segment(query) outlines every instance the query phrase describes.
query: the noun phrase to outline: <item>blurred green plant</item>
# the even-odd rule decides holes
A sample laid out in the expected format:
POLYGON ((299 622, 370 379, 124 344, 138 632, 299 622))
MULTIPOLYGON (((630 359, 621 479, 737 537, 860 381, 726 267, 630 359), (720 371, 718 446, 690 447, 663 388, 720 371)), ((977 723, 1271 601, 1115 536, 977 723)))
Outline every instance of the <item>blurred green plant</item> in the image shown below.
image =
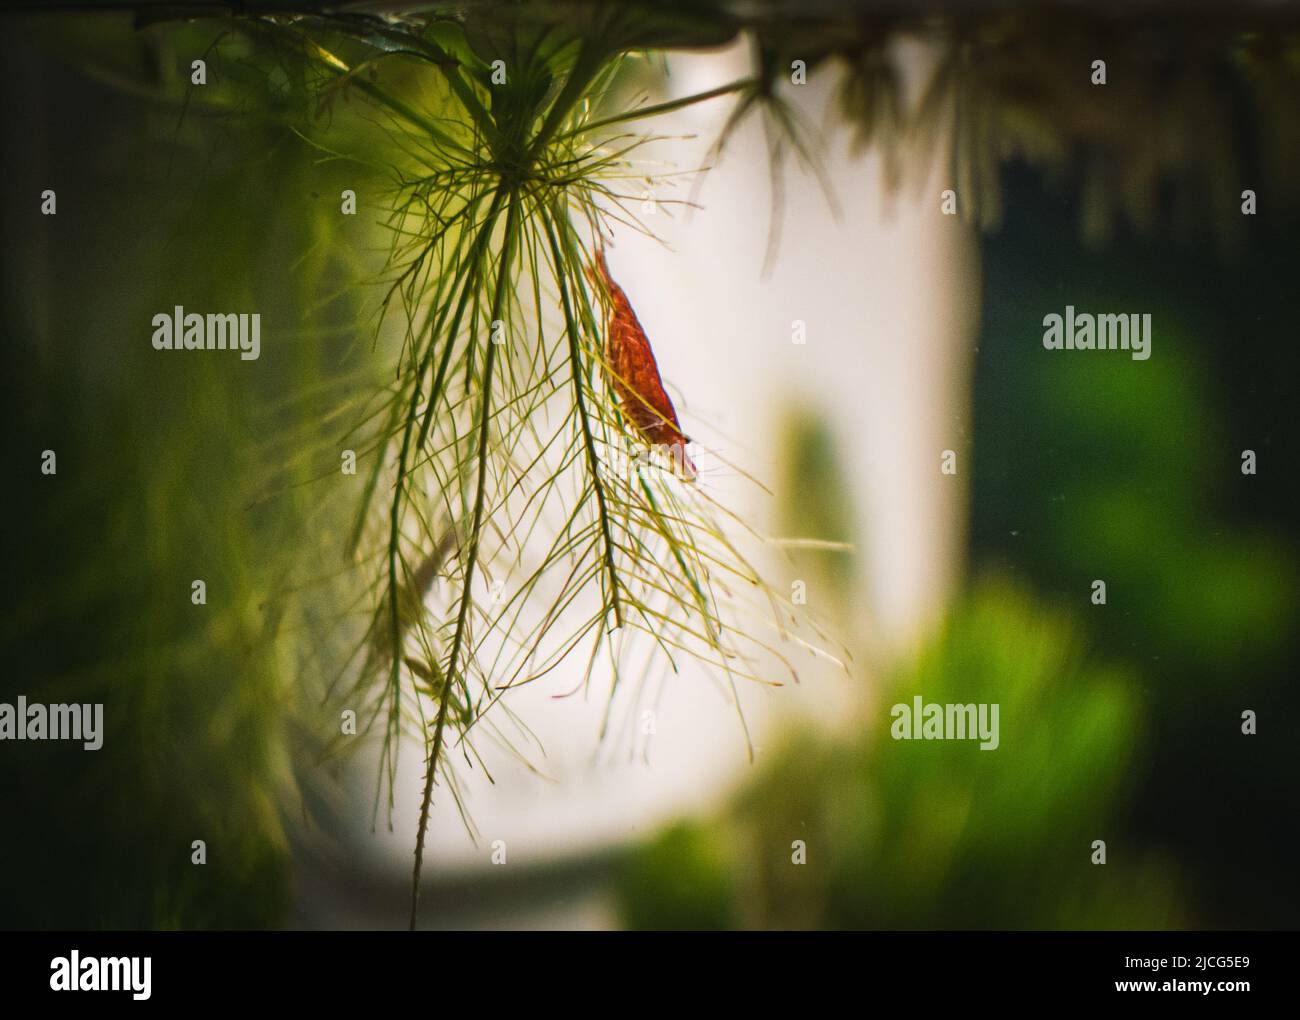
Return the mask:
POLYGON ((789 410, 778 434, 781 438, 776 496, 781 535, 816 537, 803 540, 796 538, 784 542, 794 563, 826 585, 829 600, 841 617, 835 621, 843 628, 853 622, 847 619, 857 563, 854 551, 856 518, 849 488, 843 475, 843 464, 829 426, 821 416, 805 408, 789 410))
POLYGON ((1025 178, 1004 234, 985 242, 985 317, 976 364, 972 530, 974 559, 999 564, 1045 595, 1079 607, 1091 644, 1108 658, 1131 664, 1140 679, 1139 693, 1154 715, 1147 757, 1123 821, 1142 842, 1176 849, 1183 878, 1202 924, 1227 927, 1292 927, 1300 900, 1300 887, 1289 857, 1300 813, 1294 774, 1294 748, 1282 729, 1242 735, 1242 712, 1250 708, 1260 719, 1283 720, 1294 716, 1300 573, 1294 530, 1295 480, 1283 464, 1297 434, 1291 388, 1299 362, 1290 332, 1291 239, 1272 225, 1255 229, 1252 244, 1223 259, 1168 241, 1134 239, 1103 254, 1059 242, 1075 212, 1071 204, 1025 178), (1150 361, 1062 354, 1041 348, 1042 315, 1068 302, 1082 309, 1148 310, 1157 324, 1150 361), (1270 465, 1248 475, 1241 471, 1245 448, 1270 465), (1086 601, 1094 578, 1107 583, 1106 605, 1086 601))
MULTIPOLYGON (((320 471, 319 444, 285 441, 319 433, 339 389, 368 374, 344 360, 357 310, 350 297, 324 301, 355 273, 337 239, 337 180, 282 123, 276 98, 264 92, 239 96, 246 116, 223 120, 200 108, 178 123, 177 110, 54 74, 39 116, 48 118, 48 148, 30 154, 59 191, 59 216, 36 217, 26 203, 5 206, 6 236, 32 239, 5 258, 2 330, 21 372, 4 374, 3 414, 10 464, 3 557, 13 572, 0 613, 3 698, 103 703, 106 734, 96 753, 54 744, 0 744, 2 799, 14 822, 0 845, 5 927, 240 928, 283 924, 290 899, 290 836, 285 822, 312 779, 298 759, 319 751, 318 685, 303 685, 304 662, 331 640, 326 627, 299 643, 303 618, 286 610, 286 579, 316 555, 299 522, 312 518, 328 533, 331 503, 300 486, 320 471), (178 304, 201 309, 261 309, 268 331, 282 338, 256 361, 155 352, 141 338, 152 314, 178 304), (57 453, 57 474, 43 477, 30 463, 45 448, 57 453), (287 487, 273 503, 261 500, 272 477, 287 487), (206 605, 191 604, 192 580, 206 582, 206 605), (206 843, 206 864, 192 863, 194 840, 206 843), (61 159, 77 152, 74 179, 61 159)), ((125 23, 102 24, 97 44, 117 55, 119 74, 149 77, 151 51, 125 23)))
POLYGON ((651 846, 633 855, 623 864, 619 875, 622 917, 628 927, 644 930, 672 929, 683 930, 732 930, 739 919, 737 875, 715 825, 707 822, 680 821, 667 828, 651 846))
POLYGON ((977 584, 912 662, 894 674, 881 691, 877 725, 850 742, 795 733, 721 817, 686 837, 674 829, 636 852, 618 890, 626 921, 635 927, 684 928, 701 923, 695 911, 709 904, 711 926, 738 920, 755 928, 1137 928, 1177 926, 1187 919, 1177 904, 1178 877, 1161 857, 1127 840, 1114 818, 1129 790, 1128 774, 1140 757, 1144 728, 1133 675, 1087 657, 1079 628, 1066 614, 1041 608, 1033 597, 1002 579, 977 584), (999 703, 1001 746, 987 752, 971 741, 896 741, 890 738, 888 703, 909 703, 916 694, 931 703, 999 703), (684 904, 676 883, 708 891, 701 904, 684 904), (1107 842, 1108 864, 1090 863, 1095 839, 1107 842), (794 841, 806 846, 806 864, 793 863, 794 841))

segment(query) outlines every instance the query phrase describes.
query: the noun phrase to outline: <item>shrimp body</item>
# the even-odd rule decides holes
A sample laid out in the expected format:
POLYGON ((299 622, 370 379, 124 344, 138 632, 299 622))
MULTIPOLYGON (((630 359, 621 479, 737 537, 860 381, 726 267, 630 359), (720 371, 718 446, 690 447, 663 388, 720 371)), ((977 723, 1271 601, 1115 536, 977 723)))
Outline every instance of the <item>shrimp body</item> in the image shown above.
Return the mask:
POLYGON ((673 404, 663 386, 656 360, 648 339, 624 291, 611 277, 602 248, 596 253, 596 276, 609 295, 610 310, 605 333, 604 354, 623 415, 632 425, 640 437, 652 446, 667 447, 689 481, 694 479, 698 473, 685 448, 690 439, 682 433, 673 404))

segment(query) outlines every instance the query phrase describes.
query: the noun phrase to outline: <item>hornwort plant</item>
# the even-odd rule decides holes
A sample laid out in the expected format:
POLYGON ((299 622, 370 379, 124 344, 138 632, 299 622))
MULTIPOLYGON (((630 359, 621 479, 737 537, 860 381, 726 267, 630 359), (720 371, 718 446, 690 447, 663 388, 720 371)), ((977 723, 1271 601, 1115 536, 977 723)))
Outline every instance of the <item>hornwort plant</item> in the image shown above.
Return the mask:
MULTIPOLYGON (((648 41, 643 14, 598 6, 577 26, 535 22, 513 8, 484 19, 421 21, 417 30, 385 20, 263 19, 246 30, 305 68, 319 104, 332 104, 343 92, 360 93, 383 113, 393 184, 380 322, 395 317, 403 338, 392 384, 368 404, 350 436, 362 436, 366 476, 346 551, 369 577, 369 628, 336 684, 382 739, 377 804, 394 805, 398 748, 403 730, 419 734, 426 756, 415 849, 410 924, 415 927, 426 836, 436 787, 461 801, 454 762, 483 765, 473 743, 480 734, 509 747, 510 737, 496 721, 507 693, 576 660, 587 684, 603 656, 619 689, 620 666, 638 645, 674 668, 683 654, 720 670, 734 694, 740 681, 777 683, 760 672, 759 656, 797 672, 780 646, 793 643, 839 662, 797 634, 799 621, 788 600, 766 583, 739 547, 747 525, 711 498, 686 450, 687 439, 659 376, 650 342, 604 260, 603 245, 612 223, 648 233, 626 188, 649 177, 636 158, 648 135, 626 132, 623 124, 680 107, 682 101, 605 115, 621 75, 648 41), (382 64, 397 59, 415 63, 441 82, 442 109, 436 118, 380 85, 382 64), (641 457, 629 471, 628 447, 667 449, 667 464, 641 457)), ((745 81, 689 101, 746 89, 745 81)))

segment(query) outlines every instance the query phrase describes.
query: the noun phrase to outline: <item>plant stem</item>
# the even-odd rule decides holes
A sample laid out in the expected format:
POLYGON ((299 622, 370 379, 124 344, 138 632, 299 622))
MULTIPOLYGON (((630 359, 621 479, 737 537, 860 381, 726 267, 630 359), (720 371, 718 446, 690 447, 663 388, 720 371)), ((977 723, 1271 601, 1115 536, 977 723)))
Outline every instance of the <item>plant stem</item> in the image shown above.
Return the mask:
POLYGON ((552 252, 569 341, 570 371, 590 471, 596 496, 601 529, 604 543, 604 557, 609 578, 612 604, 617 627, 621 627, 623 622, 618 579, 613 558, 614 548, 610 527, 604 485, 600 477, 600 471, 581 382, 582 378, 577 326, 572 313, 567 283, 563 269, 564 261, 551 221, 553 216, 557 221, 563 210, 555 209, 551 215, 541 217, 552 252))
MULTIPOLYGON (((398 464, 398 474, 390 510, 388 557, 388 574, 391 646, 392 656, 390 667, 389 686, 392 700, 386 729, 385 756, 390 772, 390 790, 395 768, 395 757, 388 757, 388 750, 398 738, 400 701, 398 690, 402 658, 401 653, 402 629, 399 610, 400 517, 411 444, 423 382, 435 349, 439 322, 431 324, 428 346, 415 371, 398 464)), ((472 251, 477 252, 487 245, 502 200, 499 192, 488 213, 484 227, 476 238, 472 251)), ((455 327, 448 337, 442 361, 443 370, 434 381, 430 396, 430 408, 436 403, 441 394, 442 374, 455 342, 455 327)), ((417 449, 423 445, 424 433, 422 429, 417 449)))
MULTIPOLYGON (((462 649, 481 534, 486 488, 488 434, 492 413, 492 378, 499 345, 489 340, 485 356, 483 374, 483 395, 479 419, 477 481, 468 552, 464 562, 464 575, 457 621, 442 690, 426 772, 417 836, 409 928, 416 929, 424 845, 434 781, 442 749, 448 708, 462 649)), ((518 228, 519 204, 517 194, 512 191, 508 196, 507 216, 498 278, 492 303, 491 320, 499 318, 509 278, 510 259, 518 228)))
POLYGON ((541 127, 531 142, 531 148, 534 158, 541 153, 561 124, 565 116, 582 95, 590 83, 598 74, 606 55, 603 49, 596 43, 588 39, 583 41, 577 57, 559 94, 551 106, 541 127))
POLYGON ((755 84, 755 79, 747 78, 704 92, 659 104, 634 110, 589 122, 556 137, 557 142, 576 136, 621 123, 665 114, 688 106, 742 90, 755 84))

